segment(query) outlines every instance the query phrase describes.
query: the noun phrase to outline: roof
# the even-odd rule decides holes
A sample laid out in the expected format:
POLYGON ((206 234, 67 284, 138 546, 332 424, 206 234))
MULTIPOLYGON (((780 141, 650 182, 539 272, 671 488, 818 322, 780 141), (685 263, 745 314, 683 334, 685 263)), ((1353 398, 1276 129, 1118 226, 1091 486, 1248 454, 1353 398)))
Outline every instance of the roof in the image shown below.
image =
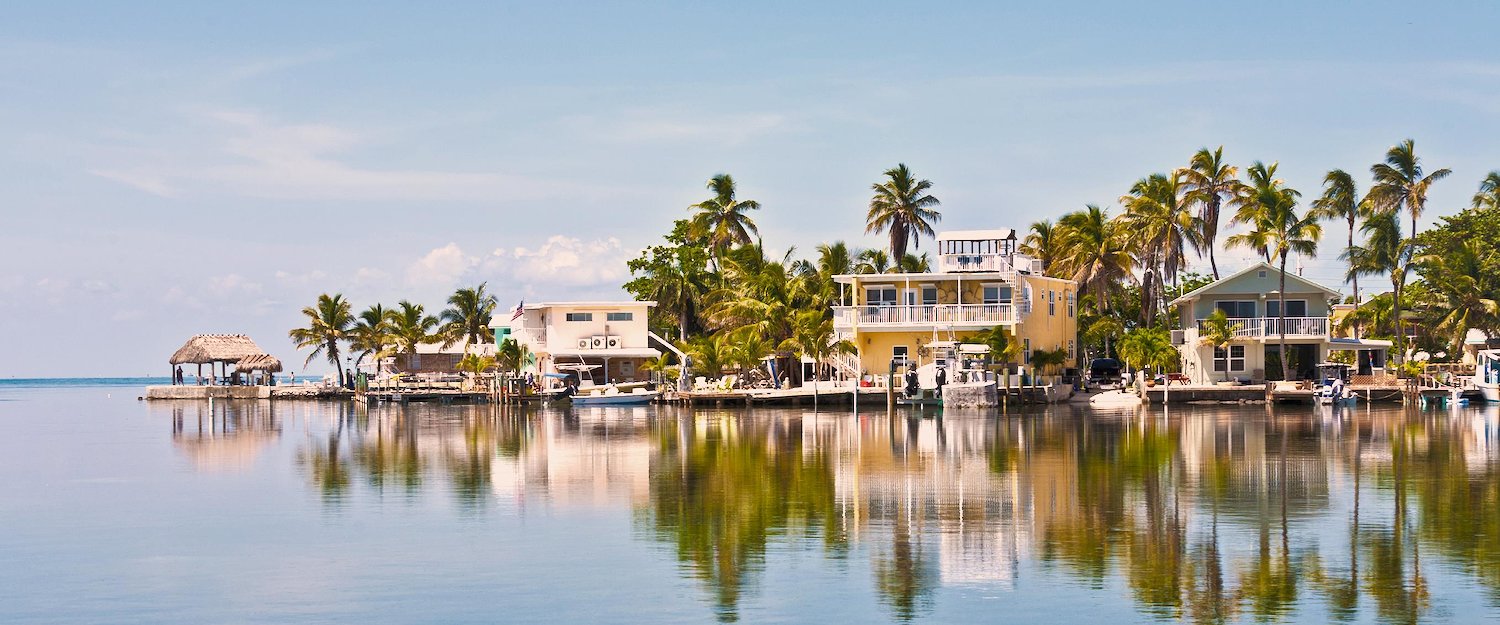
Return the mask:
POLYGON ((619 348, 615 349, 556 350, 547 352, 555 359, 564 358, 583 358, 587 357, 600 358, 658 358, 662 352, 653 348, 619 348))
MULTIPOLYGON (((1223 284, 1248 274, 1253 271, 1265 269, 1271 272, 1279 272, 1280 270, 1263 261, 1247 267, 1233 274, 1229 275, 1181 296, 1169 303, 1169 305, 1176 305, 1196 298, 1200 295, 1209 291, 1223 284)), ((1296 282, 1331 295, 1340 296, 1340 292, 1292 273, 1286 273, 1285 278, 1290 282, 1296 282)))
POLYGON ((1346 348, 1357 347, 1372 348, 1381 347, 1388 348, 1392 346, 1392 342, 1388 340, 1371 339, 1367 339, 1347 337, 1335 337, 1328 340, 1331 346, 1334 350, 1341 347, 1346 348))
POLYGON ((225 362, 234 363, 246 357, 265 353, 245 334, 201 334, 191 338, 170 357, 169 363, 174 365, 183 364, 203 364, 213 362, 225 362))
POLYGON ((642 301, 628 300, 612 301, 596 300, 594 301, 560 302, 544 302, 524 305, 526 310, 538 310, 543 308, 556 307, 577 307, 581 306, 596 307, 627 307, 643 305, 649 307, 657 305, 655 301, 642 301))
POLYGON ((272 373, 281 372, 283 369, 281 361, 275 357, 268 354, 257 354, 246 357, 235 363, 236 369, 240 371, 266 371, 272 373))
POLYGON ((1011 229, 989 229, 987 230, 959 230, 945 231, 937 233, 936 240, 940 241, 947 240, 1003 240, 1015 238, 1015 231, 1011 229))

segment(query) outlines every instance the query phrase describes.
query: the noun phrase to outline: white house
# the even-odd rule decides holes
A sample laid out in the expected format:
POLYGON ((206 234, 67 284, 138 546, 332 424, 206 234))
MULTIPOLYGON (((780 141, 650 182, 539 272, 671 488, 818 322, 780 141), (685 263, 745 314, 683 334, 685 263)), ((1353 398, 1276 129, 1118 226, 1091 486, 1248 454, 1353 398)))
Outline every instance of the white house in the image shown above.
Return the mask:
POLYGON ((597 365, 592 377, 596 383, 647 381, 650 376, 640 368, 644 362, 658 358, 662 352, 650 346, 653 339, 667 345, 648 330, 648 314, 655 301, 587 301, 524 304, 520 316, 512 320, 497 314, 495 327, 509 327, 509 337, 525 346, 536 356, 538 373, 559 373, 558 365, 571 364, 597 365))
MULTIPOLYGON (((1184 295, 1171 302, 1179 311, 1181 329, 1172 334, 1180 352, 1183 371, 1196 384, 1211 384, 1226 378, 1251 382, 1261 382, 1267 379, 1267 364, 1276 362, 1282 331, 1280 313, 1280 272, 1276 267, 1261 262, 1184 295), (1223 310, 1236 330, 1236 340, 1225 349, 1203 344, 1201 337, 1203 322, 1216 310, 1223 310)), ((1356 351, 1357 373, 1366 375, 1383 368, 1391 342, 1338 336, 1331 321, 1332 306, 1340 297, 1337 291, 1288 272, 1286 276, 1286 304, 1285 329, 1288 357, 1292 370, 1287 379, 1309 379, 1314 376, 1316 364, 1328 360, 1331 351, 1356 351)))

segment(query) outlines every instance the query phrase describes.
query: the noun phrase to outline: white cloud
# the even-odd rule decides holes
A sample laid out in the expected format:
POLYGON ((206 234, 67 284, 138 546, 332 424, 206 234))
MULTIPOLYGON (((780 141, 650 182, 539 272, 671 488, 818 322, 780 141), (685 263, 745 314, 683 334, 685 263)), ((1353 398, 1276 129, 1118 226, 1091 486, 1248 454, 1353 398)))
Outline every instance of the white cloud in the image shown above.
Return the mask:
POLYGON ((468 255, 455 243, 451 243, 432 250, 406 269, 406 282, 414 286, 425 286, 434 285, 449 286, 457 283, 459 279, 479 264, 479 259, 468 255))
POLYGON ((493 252, 492 257, 503 262, 509 273, 516 281, 531 284, 554 284, 573 287, 594 286, 622 282, 627 274, 626 263, 630 255, 616 238, 588 241, 561 235, 554 235, 536 249, 517 247, 511 250, 498 249, 493 252))
POLYGON ((95 169, 87 171, 88 173, 132 187, 145 192, 167 198, 176 198, 181 194, 180 190, 169 184, 159 177, 147 172, 138 171, 131 172, 95 169))

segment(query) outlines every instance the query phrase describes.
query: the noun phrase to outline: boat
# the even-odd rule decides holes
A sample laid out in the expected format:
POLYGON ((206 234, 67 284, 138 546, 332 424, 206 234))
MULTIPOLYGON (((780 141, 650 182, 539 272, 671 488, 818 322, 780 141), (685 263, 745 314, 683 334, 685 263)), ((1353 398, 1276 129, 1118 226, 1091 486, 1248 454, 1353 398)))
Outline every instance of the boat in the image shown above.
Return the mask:
POLYGON ((1500 402, 1500 349, 1479 350, 1476 355, 1476 366, 1473 378, 1473 385, 1486 402, 1500 402))
POLYGON ((622 392, 611 385, 607 387, 601 392, 575 395, 571 398, 572 406, 580 407, 639 405, 645 405, 651 403, 660 396, 660 392, 637 388, 630 392, 622 392))
POLYGON ((1354 405, 1357 401, 1358 397, 1349 386, 1351 366, 1343 363, 1326 362, 1317 365, 1318 377, 1319 381, 1313 392, 1317 403, 1325 405, 1354 405))

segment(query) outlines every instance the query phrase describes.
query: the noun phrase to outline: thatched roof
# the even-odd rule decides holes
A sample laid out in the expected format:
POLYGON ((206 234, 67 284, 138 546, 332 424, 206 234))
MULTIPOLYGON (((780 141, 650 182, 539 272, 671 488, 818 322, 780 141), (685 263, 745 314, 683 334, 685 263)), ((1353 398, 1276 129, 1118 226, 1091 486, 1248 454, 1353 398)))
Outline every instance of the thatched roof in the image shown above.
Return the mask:
POLYGON ((205 334, 192 337, 170 357, 169 363, 174 365, 181 364, 203 364, 213 362, 224 362, 235 363, 246 357, 265 353, 248 336, 240 334, 205 334))
POLYGON ((272 373, 280 372, 283 370, 281 361, 275 357, 268 354, 258 354, 246 357, 235 363, 236 370, 244 372, 249 371, 264 371, 272 373))

